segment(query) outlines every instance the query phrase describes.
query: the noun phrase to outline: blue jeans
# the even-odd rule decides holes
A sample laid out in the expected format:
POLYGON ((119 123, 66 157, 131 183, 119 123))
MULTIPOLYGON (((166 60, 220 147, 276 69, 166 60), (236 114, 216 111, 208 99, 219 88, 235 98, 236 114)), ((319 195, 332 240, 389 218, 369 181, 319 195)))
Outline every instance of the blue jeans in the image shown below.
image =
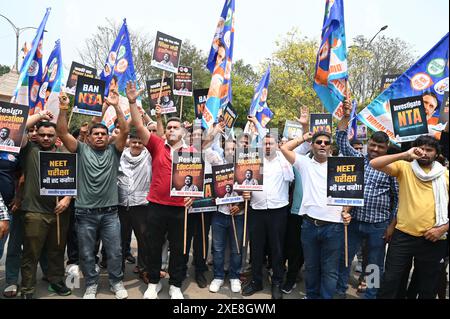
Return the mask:
POLYGON ((93 285, 98 283, 99 274, 95 269, 95 257, 94 253, 97 239, 97 232, 105 248, 107 256, 107 267, 110 285, 113 285, 121 281, 123 277, 122 266, 121 235, 120 223, 118 215, 118 210, 116 206, 112 207, 90 209, 78 208, 75 211, 75 219, 78 236, 78 241, 80 257, 80 264, 86 283, 86 287, 93 285))
MULTIPOLYGON (((378 265, 380 272, 378 273, 382 276, 384 269, 385 245, 385 241, 383 237, 386 229, 389 225, 389 221, 377 223, 369 223, 352 220, 348 227, 348 253, 349 267, 345 267, 345 256, 343 250, 341 254, 339 270, 339 276, 337 284, 337 293, 342 295, 346 293, 351 267, 351 263, 361 244, 363 239, 366 238, 367 249, 368 253, 368 265, 378 265)), ((365 299, 375 299, 378 289, 373 287, 371 288, 368 287, 365 294, 365 299)))
MULTIPOLYGON (((238 279, 240 275, 242 260, 242 256, 238 252, 233 228, 232 217, 219 212, 213 212, 211 224, 212 228, 212 237, 213 243, 212 247, 213 251, 214 279, 225 279, 224 267, 225 251, 228 242, 231 251, 229 275, 229 279, 238 279)), ((244 215, 239 215, 234 217, 239 248, 240 253, 242 251, 243 229, 244 215)))
POLYGON ((306 295, 307 299, 332 299, 335 293, 338 276, 339 260, 341 252, 344 248, 344 228, 342 223, 334 223, 315 227, 314 223, 304 217, 301 229, 301 236, 305 265, 305 281, 306 295))
MULTIPOLYGON (((19 210, 14 213, 10 215, 10 219, 9 240, 7 249, 7 253, 5 263, 5 280, 7 285, 18 284, 19 272, 20 272, 22 255, 22 249, 24 233, 23 216, 24 212, 19 210)), ((46 244, 44 244, 39 262, 44 276, 46 276, 48 268, 48 262, 46 244)))

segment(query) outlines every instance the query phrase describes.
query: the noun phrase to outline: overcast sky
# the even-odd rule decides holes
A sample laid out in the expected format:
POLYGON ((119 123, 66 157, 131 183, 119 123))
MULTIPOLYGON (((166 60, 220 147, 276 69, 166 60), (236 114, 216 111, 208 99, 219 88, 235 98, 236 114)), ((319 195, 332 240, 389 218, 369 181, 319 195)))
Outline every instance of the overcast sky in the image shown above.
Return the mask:
MULTIPOLYGON (((208 52, 218 18, 225 0, 213 0, 115 1, 81 0, 73 1, 51 0, 32 0, 10 1, 2 0, 0 4, 0 13, 8 17, 19 27, 38 26, 44 16, 46 7, 52 8, 46 27, 47 32, 44 37, 44 64, 57 38, 61 38, 63 63, 67 69, 72 60, 80 60, 76 49, 83 47, 84 41, 96 31, 96 26, 106 24, 106 17, 118 22, 126 18, 130 29, 144 33, 151 37, 155 36, 158 30, 184 40, 188 39, 204 52, 208 52)), ((384 24, 389 26, 382 34, 391 37, 399 37, 412 45, 414 56, 422 56, 439 40, 448 32, 449 16, 449 0, 374 0, 370 1, 356 0, 344 0, 347 46, 352 44, 351 38, 361 34, 370 39, 384 24)), ((236 0, 234 57, 256 66, 276 50, 275 41, 294 28, 298 28, 303 36, 319 39, 324 15, 325 0, 236 0)), ((9 23, 0 17, 0 64, 13 65, 15 61, 15 35, 9 23)), ((21 34, 19 48, 26 41, 32 41, 36 31, 26 30, 21 34)))

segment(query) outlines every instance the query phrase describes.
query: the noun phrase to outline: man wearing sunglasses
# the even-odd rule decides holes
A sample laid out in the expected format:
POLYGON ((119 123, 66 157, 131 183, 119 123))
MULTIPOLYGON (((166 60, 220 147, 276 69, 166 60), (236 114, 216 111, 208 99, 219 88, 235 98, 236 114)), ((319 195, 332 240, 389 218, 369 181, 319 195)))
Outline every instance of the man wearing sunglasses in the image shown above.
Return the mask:
POLYGON ((303 216, 301 239, 304 252, 306 299, 331 299, 335 295, 338 273, 340 252, 344 250, 344 230, 343 223, 349 224, 351 216, 340 207, 327 205, 327 161, 330 154, 332 140, 329 133, 321 131, 313 134, 309 132, 290 141, 280 148, 285 158, 300 172, 303 188, 303 198, 299 214, 303 216), (293 150, 304 142, 312 139, 312 158, 297 154, 293 150))
MULTIPOLYGON (((353 217, 353 221, 348 228, 348 240, 349 244, 348 251, 349 260, 352 261, 362 243, 363 239, 366 239, 367 245, 367 265, 376 265, 382 274, 384 268, 385 246, 385 240, 388 241, 390 236, 387 236, 388 227, 395 218, 398 205, 398 184, 396 178, 374 169, 369 163, 371 159, 386 155, 389 145, 389 138, 387 134, 381 131, 375 132, 368 141, 368 152, 366 156, 360 153, 351 143, 348 139, 347 129, 350 121, 350 116, 352 107, 349 98, 344 102, 344 116, 338 124, 338 128, 336 131, 336 142, 342 154, 346 156, 364 157, 365 169, 365 180, 364 201, 365 205, 362 207, 355 207, 350 211, 353 217)), ((343 250, 341 256, 337 289, 339 297, 345 298, 351 267, 345 267, 345 258, 343 250)), ((375 299, 378 289, 374 287, 368 287, 365 293, 364 299, 375 299)), ((364 274, 365 270, 363 269, 362 276, 364 279, 364 274)), ((360 287, 364 287, 363 280, 360 287)))

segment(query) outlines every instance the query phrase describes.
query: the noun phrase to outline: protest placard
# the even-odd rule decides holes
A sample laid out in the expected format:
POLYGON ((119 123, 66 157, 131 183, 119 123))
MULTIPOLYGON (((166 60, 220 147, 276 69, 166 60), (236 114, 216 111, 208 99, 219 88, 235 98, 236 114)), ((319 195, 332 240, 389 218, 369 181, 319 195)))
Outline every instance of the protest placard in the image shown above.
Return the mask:
POLYGON ((158 99, 160 99, 161 111, 162 114, 172 113, 177 111, 177 109, 174 102, 172 88, 172 78, 166 77, 164 80, 160 79, 156 79, 147 81, 147 85, 148 95, 150 100, 151 108, 154 108, 155 105, 158 104, 158 99), (161 88, 161 83, 162 85, 162 91, 161 88))
POLYGON ((101 80, 92 78, 88 78, 83 76, 78 76, 77 86, 76 89, 74 106, 72 112, 77 113, 88 115, 97 116, 102 116, 102 108, 104 100, 105 82, 101 80))
POLYGON ((180 55, 182 41, 169 35, 163 33, 158 31, 155 39, 155 43, 152 61, 151 60, 151 65, 155 67, 169 72, 176 73, 178 70, 180 55))
POLYGON ((78 76, 83 76, 89 78, 96 78, 97 73, 96 69, 73 61, 70 69, 69 76, 67 80, 66 89, 66 93, 73 95, 75 95, 78 78, 78 76))
POLYGON ((203 197, 204 177, 204 168, 201 153, 183 152, 174 152, 173 157, 172 165, 171 188, 170 196, 191 197, 203 197))
POLYGON ((215 201, 217 205, 229 204, 236 203, 244 201, 243 197, 238 194, 233 188, 234 178, 234 164, 231 163, 222 165, 212 166, 212 170, 214 190, 215 195, 216 199, 215 201))
POLYGON ((303 129, 301 124, 296 121, 286 120, 283 133, 283 137, 284 137, 290 140, 303 135, 303 129))
POLYGON ((263 191, 263 163, 262 148, 237 148, 236 151, 234 187, 235 190, 248 191, 263 191))
POLYGON ((327 163, 327 205, 342 206, 364 206, 364 157, 329 157, 327 163))
POLYGON ((26 126, 26 122, 28 117, 29 107, 25 105, 14 104, 6 102, 0 101, 0 151, 3 151, 15 153, 19 153, 22 140, 23 136, 26 126))
POLYGON ((205 106, 208 94, 209 89, 205 88, 207 89, 197 89, 193 91, 194 101, 194 107, 195 117, 199 119, 201 119, 205 106))
POLYGON ((314 113, 310 114, 310 132, 314 133, 319 132, 326 132, 331 134, 332 132, 332 114, 328 113, 314 113))
POLYGON ((217 211, 217 207, 215 203, 215 196, 214 191, 212 174, 205 174, 204 179, 204 197, 200 199, 195 200, 189 213, 197 213, 210 212, 217 211))
POLYGON ((381 88, 380 90, 381 92, 388 88, 389 88, 390 85, 396 81, 401 74, 395 74, 393 75, 383 75, 381 81, 381 88))
POLYGON ((77 153, 46 152, 42 151, 39 154, 39 167, 40 195, 53 196, 77 196, 77 153))
POLYGON ((367 126, 364 124, 360 124, 358 125, 357 126, 357 139, 360 140, 367 140, 368 136, 367 135, 367 126))
POLYGON ((449 91, 445 91, 443 101, 440 109, 439 122, 441 125, 442 129, 444 129, 449 120, 449 91))
POLYGON ((178 69, 178 73, 174 74, 174 85, 173 94, 179 96, 192 96, 193 94, 193 89, 192 85, 193 77, 192 69, 191 67, 179 66, 178 69))
POLYGON ((226 128, 231 129, 233 128, 237 119, 238 115, 236 111, 233 107, 231 103, 229 102, 225 107, 223 114, 224 121, 226 125, 226 128))
POLYGON ((414 141, 419 135, 428 134, 428 126, 422 95, 409 97, 396 99, 392 99, 389 101, 391 114, 393 122, 393 128, 396 139, 400 142, 414 141))

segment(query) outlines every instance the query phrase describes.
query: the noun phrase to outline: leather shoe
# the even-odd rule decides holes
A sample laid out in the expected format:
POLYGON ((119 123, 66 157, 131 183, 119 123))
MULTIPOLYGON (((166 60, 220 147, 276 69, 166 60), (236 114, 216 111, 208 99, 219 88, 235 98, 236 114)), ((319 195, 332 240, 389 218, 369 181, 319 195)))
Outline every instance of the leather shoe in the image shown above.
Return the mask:
POLYGON ((207 287, 207 281, 203 272, 198 272, 200 273, 196 273, 195 278, 196 281, 199 288, 203 288, 207 287))
POLYGON ((280 285, 276 284, 272 284, 272 299, 282 299, 282 295, 283 297, 280 287, 280 285))
POLYGON ((252 281, 247 285, 246 285, 242 291, 242 295, 245 296, 250 296, 254 294, 259 291, 263 290, 263 288, 262 284, 259 284, 254 281, 252 281))

